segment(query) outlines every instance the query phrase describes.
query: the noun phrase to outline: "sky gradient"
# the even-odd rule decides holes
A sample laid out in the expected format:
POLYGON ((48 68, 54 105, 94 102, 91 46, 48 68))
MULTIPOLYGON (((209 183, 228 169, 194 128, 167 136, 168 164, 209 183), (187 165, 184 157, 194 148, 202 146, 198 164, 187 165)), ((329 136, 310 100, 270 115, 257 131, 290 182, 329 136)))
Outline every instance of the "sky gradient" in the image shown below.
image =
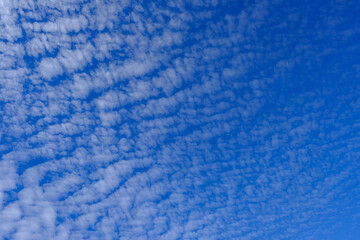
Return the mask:
POLYGON ((218 239, 238 239, 359 240, 360 234, 360 2, 355 0, 268 1, 202 0, 136 1, 123 0, 0 0, 0 239, 18 240, 115 239, 127 240, 218 239))

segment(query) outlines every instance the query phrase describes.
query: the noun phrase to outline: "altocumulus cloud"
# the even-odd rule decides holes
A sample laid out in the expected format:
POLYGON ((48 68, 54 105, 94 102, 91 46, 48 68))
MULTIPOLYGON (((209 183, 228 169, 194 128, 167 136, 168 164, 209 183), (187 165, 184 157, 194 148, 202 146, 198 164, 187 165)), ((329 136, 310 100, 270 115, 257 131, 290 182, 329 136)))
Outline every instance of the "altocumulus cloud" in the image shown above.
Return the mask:
POLYGON ((174 1, 88 0, 0 0, 0 230, 0 238, 17 240, 34 239, 330 239, 358 239, 360 235, 360 135, 360 73, 359 18, 360 6, 359 1, 305 1, 298 3, 290 1, 178 0, 174 1))

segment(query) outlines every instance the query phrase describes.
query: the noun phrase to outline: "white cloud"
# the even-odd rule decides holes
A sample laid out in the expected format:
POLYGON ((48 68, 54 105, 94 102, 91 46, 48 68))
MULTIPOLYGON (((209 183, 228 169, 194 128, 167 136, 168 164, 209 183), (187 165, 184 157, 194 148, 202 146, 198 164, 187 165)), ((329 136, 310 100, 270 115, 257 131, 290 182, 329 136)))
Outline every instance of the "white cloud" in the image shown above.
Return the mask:
POLYGON ((63 73, 63 69, 59 61, 55 58, 46 58, 42 59, 39 65, 38 69, 41 76, 46 79, 49 80, 62 74, 63 73))
POLYGON ((58 57, 59 61, 64 68, 67 72, 71 73, 82 68, 86 66, 87 63, 91 61, 92 57, 91 50, 93 47, 90 45, 86 46, 84 46, 84 48, 80 50, 81 49, 71 50, 65 50, 61 52, 60 51, 60 56, 58 57))
MULTIPOLYGON (((333 28, 351 25, 344 14, 324 14, 339 17, 338 22, 321 15, 322 23, 314 23, 313 29, 307 29, 309 17, 304 13, 302 18, 295 17, 299 11, 285 4, 260 2, 239 4, 234 1, 170 1, 166 4, 144 3, 128 1, 40 1, 0 1, 0 54, 2 58, 0 65, 0 114, 0 149, 2 156, 0 167, 0 238, 9 239, 234 239, 257 239, 266 236, 279 239, 300 238, 325 238, 313 230, 326 226, 337 226, 335 221, 345 217, 341 212, 356 200, 358 140, 356 133, 358 129, 357 119, 358 87, 351 80, 358 72, 349 66, 354 62, 346 54, 355 54, 356 44, 339 40, 333 28), (331 53, 343 60, 333 65, 331 53)), ((332 236, 330 227, 323 231, 326 236, 332 236)), ((345 10, 333 9, 339 13, 345 10)))
POLYGON ((5 200, 6 202, 8 197, 5 191, 9 191, 16 188, 17 183, 18 181, 18 177, 19 177, 17 173, 16 168, 14 161, 4 160, 0 161, 0 209, 2 209, 5 200))

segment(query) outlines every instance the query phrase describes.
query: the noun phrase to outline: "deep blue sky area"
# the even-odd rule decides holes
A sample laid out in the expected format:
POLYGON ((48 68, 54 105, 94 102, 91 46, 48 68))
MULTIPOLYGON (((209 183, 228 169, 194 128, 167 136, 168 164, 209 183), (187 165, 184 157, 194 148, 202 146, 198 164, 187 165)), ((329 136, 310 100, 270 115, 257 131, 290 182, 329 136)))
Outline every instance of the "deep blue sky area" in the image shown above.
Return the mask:
POLYGON ((121 0, 0 0, 0 239, 23 240, 111 239, 130 240, 216 239, 265 240, 360 240, 360 2, 352 0, 273 1, 197 0, 141 1, 121 0))

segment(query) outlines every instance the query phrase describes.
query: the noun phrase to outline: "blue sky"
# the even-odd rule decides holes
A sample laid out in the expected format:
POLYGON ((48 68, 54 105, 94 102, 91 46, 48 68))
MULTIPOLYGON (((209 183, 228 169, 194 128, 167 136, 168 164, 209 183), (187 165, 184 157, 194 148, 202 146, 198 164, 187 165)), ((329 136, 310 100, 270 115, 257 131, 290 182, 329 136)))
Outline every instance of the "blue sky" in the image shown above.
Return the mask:
POLYGON ((58 239, 166 239, 297 239, 360 240, 360 81, 360 3, 356 1, 291 1, 177 0, 171 1, 91 0, 0 0, 0 239, 58 239))

